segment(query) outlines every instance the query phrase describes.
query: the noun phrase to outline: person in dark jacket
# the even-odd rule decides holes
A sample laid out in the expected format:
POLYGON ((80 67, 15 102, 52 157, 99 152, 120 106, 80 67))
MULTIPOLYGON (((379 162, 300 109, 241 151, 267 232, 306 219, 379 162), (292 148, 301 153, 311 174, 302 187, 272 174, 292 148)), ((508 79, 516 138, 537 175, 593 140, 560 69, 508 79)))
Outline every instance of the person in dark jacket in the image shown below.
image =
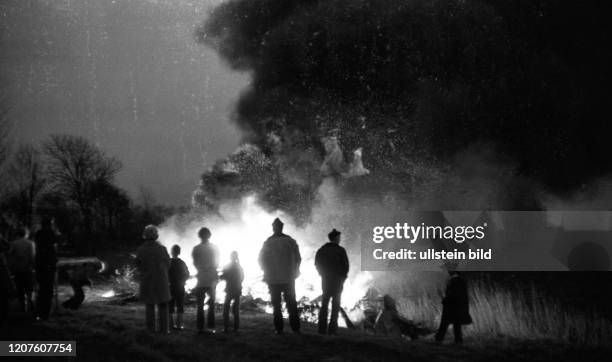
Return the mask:
POLYGON ((299 275, 299 270, 301 262, 301 257, 297 243, 292 237, 283 233, 284 224, 278 217, 272 222, 273 234, 264 243, 259 255, 259 263, 264 273, 264 281, 268 284, 273 308, 273 316, 275 331, 276 334, 282 334, 284 326, 281 304, 281 294, 284 299, 289 315, 289 323, 294 333, 300 334, 300 322, 295 291, 295 280, 299 275))
POLYGON ((455 343, 462 343, 463 339, 462 334, 462 325, 472 324, 472 319, 469 313, 469 300, 466 281, 460 275, 459 271, 451 271, 449 280, 446 287, 445 296, 442 301, 443 309, 440 325, 435 337, 436 342, 442 342, 450 324, 453 324, 455 343))
POLYGON ((57 254, 56 250, 59 239, 59 234, 55 227, 53 218, 49 216, 43 216, 41 219, 41 229, 36 232, 34 239, 36 252, 35 257, 35 269, 38 286, 38 291, 36 305, 38 318, 44 320, 48 319, 51 310, 56 272, 57 254))
POLYGON ((9 257, 11 270, 14 277, 19 303, 19 307, 22 312, 26 312, 26 306, 29 313, 34 313, 34 305, 32 297, 33 291, 35 249, 34 242, 28 239, 28 233, 26 228, 20 228, 17 234, 18 239, 13 241, 10 246, 9 257))
POLYGON ((233 327, 235 332, 237 332, 239 327, 239 314, 240 300, 242 289, 242 283, 244 279, 244 274, 239 262, 238 254, 236 251, 232 251, 231 256, 231 262, 222 271, 221 279, 225 280, 226 284, 225 290, 226 294, 224 304, 223 314, 224 324, 224 332, 227 333, 229 328, 229 314, 230 306, 231 304, 234 321, 233 327))
POLYGON ((189 271, 184 261, 178 257, 180 256, 181 249, 179 245, 174 245, 171 249, 171 255, 169 271, 170 291, 171 296, 170 307, 170 315, 173 325, 173 329, 180 330, 184 329, 183 322, 185 291, 185 284, 189 276, 189 271), (176 309, 176 319, 173 317, 176 309))
POLYGON ((320 334, 324 334, 328 333, 332 335, 336 334, 338 325, 337 323, 341 300, 341 295, 343 288, 344 281, 346 280, 349 269, 349 262, 345 249, 339 245, 341 237, 341 233, 334 228, 328 235, 329 241, 318 250, 315 257, 315 265, 322 278, 322 304, 319 313, 319 317, 318 330, 320 334), (327 317, 328 305, 331 299, 332 305, 331 316, 328 327, 327 317))
POLYGON ((195 246, 192 251, 192 256, 194 265, 197 270, 197 284, 195 289, 196 299, 196 326, 199 333, 215 333, 215 311, 216 289, 218 281, 218 275, 219 255, 218 248, 210 242, 211 233, 208 228, 204 227, 199 230, 198 235, 202 243, 195 246), (206 295, 208 295, 207 305, 208 309, 206 319, 207 329, 204 330, 205 319, 204 310, 204 304, 206 295))

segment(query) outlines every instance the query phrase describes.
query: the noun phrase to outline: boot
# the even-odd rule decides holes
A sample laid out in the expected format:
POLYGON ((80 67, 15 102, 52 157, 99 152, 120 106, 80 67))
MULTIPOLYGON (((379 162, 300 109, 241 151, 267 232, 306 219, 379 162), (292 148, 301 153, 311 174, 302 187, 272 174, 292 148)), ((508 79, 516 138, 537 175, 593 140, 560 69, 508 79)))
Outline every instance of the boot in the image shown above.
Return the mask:
POLYGON ((175 330, 178 329, 178 316, 174 317, 176 316, 172 313, 170 315, 171 328, 175 330))
POLYGON ((183 323, 183 313, 177 313, 176 322, 176 329, 181 330, 185 329, 184 328, 183 323))

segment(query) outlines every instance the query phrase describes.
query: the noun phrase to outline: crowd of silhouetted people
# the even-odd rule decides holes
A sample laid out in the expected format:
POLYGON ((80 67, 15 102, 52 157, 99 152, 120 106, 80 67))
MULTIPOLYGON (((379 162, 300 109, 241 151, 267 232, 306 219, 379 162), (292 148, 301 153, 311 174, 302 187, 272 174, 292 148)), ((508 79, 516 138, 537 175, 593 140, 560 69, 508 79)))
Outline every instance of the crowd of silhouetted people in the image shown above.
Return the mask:
MULTIPOLYGON (((143 236, 144 242, 136 251, 136 261, 140 274, 140 284, 139 299, 145 303, 145 315, 146 325, 149 330, 169 333, 170 327, 179 330, 184 328, 183 319, 185 296, 185 284, 189 276, 188 268, 180 256, 181 250, 178 245, 173 245, 170 257, 164 246, 158 242, 158 234, 156 226, 150 225, 144 229, 143 236)), ((215 317, 216 287, 219 280, 225 280, 225 299, 223 303, 224 332, 239 330, 240 300, 244 275, 237 250, 231 253, 230 263, 219 272, 219 253, 217 247, 210 242, 211 231, 204 226, 198 233, 200 243, 193 248, 192 253, 193 264, 197 272, 197 283, 194 290, 196 298, 196 330, 201 333, 215 333, 215 317), (230 325, 230 313, 234 319, 230 325)), ((272 223, 273 234, 264 243, 259 255, 259 263, 264 273, 263 278, 268 285, 273 309, 274 329, 276 334, 282 334, 284 327, 281 303, 283 298, 289 315, 289 323, 293 332, 300 333, 300 322, 295 291, 295 280, 299 275, 299 269, 302 260, 297 242, 289 236, 283 233, 283 222, 277 218, 272 223)), ((323 292, 319 320, 319 332, 323 334, 335 334, 337 330, 337 322, 343 285, 349 271, 349 262, 345 249, 339 245, 341 233, 334 229, 329 234, 329 242, 319 249, 315 258, 316 267, 322 277, 323 292), (327 319, 328 305, 330 301, 332 305, 330 322, 328 327, 327 319)))
MULTIPOLYGON (((162 244, 158 242, 157 227, 150 225, 145 228, 143 235, 145 242, 138 248, 136 260, 141 274, 140 299, 146 306, 146 325, 149 330, 169 333, 170 325, 175 329, 183 329, 183 318, 185 294, 185 283, 189 276, 188 268, 180 256, 181 249, 178 245, 172 246, 171 258, 162 244)), ((197 272, 197 283, 194 290, 196 297, 196 328, 199 333, 215 333, 215 319, 216 285, 220 279, 226 282, 223 310, 224 332, 239 330, 239 306, 244 276, 237 251, 232 251, 230 263, 219 274, 219 253, 215 245, 210 242, 211 231, 204 226, 198 233, 200 243, 192 249, 193 264, 197 272), (230 326, 230 310, 234 318, 230 326)), ((284 328, 282 303, 284 299, 289 318, 289 325, 294 333, 300 333, 300 321, 295 291, 295 281, 299 274, 300 265, 302 260, 297 242, 291 237, 283 233, 283 222, 277 218, 272 223, 273 234, 264 242, 258 259, 263 272, 263 279, 268 285, 273 312, 274 332, 282 335, 284 328)), ((336 335, 343 287, 349 271, 349 260, 345 249, 340 245, 341 233, 334 228, 328 235, 328 241, 315 254, 315 266, 322 279, 322 293, 318 319, 318 333, 336 335), (329 303, 332 309, 328 317, 329 303)), ((435 341, 442 341, 449 325, 453 325, 456 343, 462 343, 462 325, 472 323, 469 313, 467 287, 458 272, 451 272, 444 299, 440 326, 435 336, 435 341)), ((391 315, 392 321, 400 317, 395 308, 391 315)))
MULTIPOLYGON (((57 267, 57 251, 58 233, 51 218, 43 216, 40 228, 30 241, 25 231, 10 243, 2 240, 0 244, 0 313, 1 321, 6 321, 8 314, 8 300, 11 288, 17 294, 21 311, 29 310, 37 319, 46 320, 51 310, 57 267), (36 303, 33 299, 34 278, 37 286, 36 303)), ((136 252, 136 265, 139 272, 139 300, 145 304, 145 321, 147 329, 153 332, 170 333, 170 328, 181 331, 184 327, 185 285, 190 276, 187 265, 181 258, 181 247, 174 244, 169 255, 166 248, 158 240, 158 229, 150 224, 143 231, 143 242, 136 252)), ((240 301, 244 276, 237 251, 231 252, 229 264, 219 272, 219 252, 216 246, 210 242, 211 231, 203 226, 198 232, 200 243, 194 247, 191 253, 193 264, 197 272, 197 283, 194 290, 196 298, 196 328, 199 333, 215 333, 215 318, 216 286, 220 280, 225 280, 225 299, 223 303, 224 332, 238 332, 240 321, 240 301)), ((282 335, 284 328, 282 305, 284 299, 289 317, 289 325, 294 333, 300 333, 300 321, 295 290, 295 281, 299 276, 300 265, 302 260, 297 242, 291 237, 283 233, 284 222, 277 218, 272 223, 273 234, 263 243, 258 259, 263 272, 263 280, 268 285, 273 312, 274 332, 282 335)), ((315 266, 322 279, 322 293, 318 319, 318 333, 336 335, 343 287, 349 271, 349 261, 346 251, 340 244, 341 233, 334 228, 328 235, 329 241, 319 248, 315 256, 315 266), (332 309, 328 314, 330 301, 332 309)), ((452 323, 456 342, 462 343, 462 325, 471 323, 466 282, 458 272, 451 272, 446 288, 440 325, 435 337, 435 341, 442 341, 448 328, 452 323)), ((62 304, 66 309, 77 309, 84 300, 82 287, 89 282, 85 271, 76 268, 69 277, 74 291, 73 296, 62 304)), ((401 319, 391 298, 385 298, 385 315, 392 324, 401 319)))
POLYGON ((45 320, 49 318, 52 305, 57 262, 57 254, 56 247, 59 235, 51 217, 43 216, 40 223, 40 227, 31 240, 25 228, 19 230, 15 240, 9 242, 0 237, 0 322, 4 322, 8 319, 9 297, 15 293, 19 302, 19 307, 23 312, 28 311, 38 319, 45 320), (36 285, 36 301, 32 300, 36 285))

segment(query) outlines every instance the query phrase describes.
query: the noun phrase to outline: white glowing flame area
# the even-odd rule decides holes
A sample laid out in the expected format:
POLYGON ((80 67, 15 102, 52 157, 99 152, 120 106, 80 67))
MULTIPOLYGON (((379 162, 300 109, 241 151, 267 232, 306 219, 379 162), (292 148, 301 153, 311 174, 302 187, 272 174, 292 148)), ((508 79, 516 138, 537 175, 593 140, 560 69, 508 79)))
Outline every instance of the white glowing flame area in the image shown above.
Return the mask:
MULTIPOLYGON (((200 228, 206 226, 211 230, 212 235, 210 241, 220 250, 220 269, 228 263, 231 251, 237 251, 245 276, 243 287, 243 294, 269 301, 268 286, 262 281, 263 273, 258 262, 259 253, 264 241, 272 234, 272 222, 277 216, 285 223, 284 232, 294 238, 298 243, 302 259, 300 270, 301 274, 296 280, 296 294, 298 301, 303 298, 314 299, 321 295, 321 280, 314 264, 314 257, 317 249, 327 241, 328 225, 318 225, 315 219, 311 224, 298 228, 291 218, 281 212, 268 212, 258 204, 255 196, 249 196, 236 203, 222 205, 218 215, 204 217, 200 220, 190 222, 186 225, 178 226, 176 220, 170 220, 160 227, 159 240, 168 250, 177 243, 182 249, 180 257, 185 261, 192 275, 196 274, 191 255, 192 248, 200 242, 197 233, 200 228)), ((346 245, 352 269, 344 286, 342 297, 342 304, 349 312, 365 294, 372 279, 370 273, 358 271, 358 255, 351 255, 350 249, 359 250, 354 244, 352 249, 346 245)), ((217 302, 223 302, 225 282, 220 282, 217 287, 217 302)), ((195 286, 196 281, 194 277, 187 282, 188 291, 195 286)))

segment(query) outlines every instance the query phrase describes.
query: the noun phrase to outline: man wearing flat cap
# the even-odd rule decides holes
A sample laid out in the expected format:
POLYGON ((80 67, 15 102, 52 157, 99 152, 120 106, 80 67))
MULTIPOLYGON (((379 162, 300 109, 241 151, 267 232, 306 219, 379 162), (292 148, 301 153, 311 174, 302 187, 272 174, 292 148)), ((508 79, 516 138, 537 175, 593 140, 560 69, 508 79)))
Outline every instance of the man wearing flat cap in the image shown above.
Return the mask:
POLYGON ((320 334, 325 334, 336 335, 338 325, 337 323, 341 300, 341 295, 343 288, 344 281, 346 280, 349 269, 349 263, 346 251, 343 247, 339 245, 341 233, 334 228, 328 235, 329 242, 322 246, 317 252, 315 258, 315 265, 322 278, 322 304, 319 313, 319 318, 318 329, 320 334), (327 319, 328 305, 331 299, 332 304, 331 316, 328 327, 327 319))
POLYGON ((299 248, 295 240, 289 236, 283 233, 283 224, 281 220, 276 218, 272 225, 274 234, 265 241, 259 255, 259 262, 264 274, 264 281, 268 284, 273 308, 275 332, 280 335, 283 331, 283 320, 281 306, 281 294, 283 295, 289 314, 290 326, 294 332, 299 333, 300 325, 295 292, 295 280, 299 275, 299 270, 301 259, 299 248))

